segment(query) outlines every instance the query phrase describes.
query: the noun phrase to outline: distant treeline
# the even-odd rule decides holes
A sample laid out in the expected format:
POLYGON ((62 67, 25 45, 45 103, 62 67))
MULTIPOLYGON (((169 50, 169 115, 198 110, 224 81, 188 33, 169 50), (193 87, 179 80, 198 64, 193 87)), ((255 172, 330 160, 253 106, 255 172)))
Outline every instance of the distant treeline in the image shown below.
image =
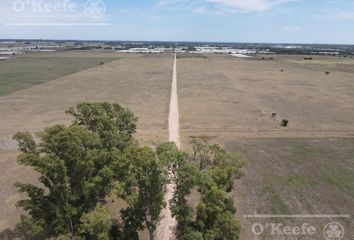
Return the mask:
POLYGON ((305 55, 329 55, 338 56, 336 55, 343 56, 353 56, 354 54, 354 48, 352 49, 338 49, 332 50, 330 49, 322 50, 314 48, 269 48, 270 51, 275 53, 276 54, 305 55))

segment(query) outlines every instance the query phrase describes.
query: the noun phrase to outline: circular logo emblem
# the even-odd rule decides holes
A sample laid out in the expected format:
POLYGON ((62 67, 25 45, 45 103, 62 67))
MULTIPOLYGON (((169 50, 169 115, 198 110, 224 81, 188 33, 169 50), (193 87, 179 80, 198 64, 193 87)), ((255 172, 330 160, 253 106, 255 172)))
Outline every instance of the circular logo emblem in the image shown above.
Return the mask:
POLYGON ((334 223, 330 223, 325 226, 323 232, 324 235, 327 240, 339 240, 343 239, 344 235, 344 228, 341 224, 333 222, 334 223))
POLYGON ((103 17, 105 13, 106 9, 105 4, 100 0, 88 0, 85 5, 85 8, 84 8, 86 16, 87 16, 94 19, 98 19, 103 17))

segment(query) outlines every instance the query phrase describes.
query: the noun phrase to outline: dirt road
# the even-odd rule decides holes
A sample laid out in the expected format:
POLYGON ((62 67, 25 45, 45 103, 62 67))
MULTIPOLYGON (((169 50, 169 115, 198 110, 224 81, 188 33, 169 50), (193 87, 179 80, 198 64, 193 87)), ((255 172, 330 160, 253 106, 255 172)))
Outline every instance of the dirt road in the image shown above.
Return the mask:
MULTIPOLYGON (((179 131, 179 111, 178 106, 177 83, 177 71, 176 54, 174 57, 173 75, 170 104, 169 119, 169 141, 174 142, 180 148, 179 131)), ((166 208, 161 212, 162 218, 158 227, 157 232, 157 236, 156 236, 158 240, 165 240, 174 239, 174 230, 177 224, 176 220, 172 216, 171 214, 169 201, 172 199, 175 186, 173 183, 167 185, 167 189, 165 197, 165 202, 167 203, 166 208)))

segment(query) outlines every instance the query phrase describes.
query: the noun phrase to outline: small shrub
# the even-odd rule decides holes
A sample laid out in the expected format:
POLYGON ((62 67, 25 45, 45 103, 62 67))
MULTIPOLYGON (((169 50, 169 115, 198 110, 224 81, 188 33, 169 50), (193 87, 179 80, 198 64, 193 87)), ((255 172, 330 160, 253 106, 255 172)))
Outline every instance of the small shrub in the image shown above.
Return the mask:
POLYGON ((273 118, 276 117, 277 113, 272 113, 272 116, 273 118))
POLYGON ((325 74, 328 75, 331 73, 327 71, 325 74))
POLYGON ((284 72, 283 68, 282 70, 281 68, 281 72, 284 72))
POLYGON ((289 123, 290 122, 286 119, 283 119, 281 123, 282 128, 283 127, 287 127, 289 123))
POLYGON ((100 65, 104 65, 104 62, 101 62, 100 65))

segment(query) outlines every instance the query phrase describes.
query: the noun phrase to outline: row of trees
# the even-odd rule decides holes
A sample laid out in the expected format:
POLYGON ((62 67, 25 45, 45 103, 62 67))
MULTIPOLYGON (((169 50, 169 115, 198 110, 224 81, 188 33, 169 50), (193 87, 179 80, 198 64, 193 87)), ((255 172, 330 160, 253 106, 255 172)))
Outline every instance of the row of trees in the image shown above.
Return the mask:
POLYGON ((48 128, 34 137, 29 133, 18 133, 13 137, 18 143, 21 153, 18 158, 19 164, 31 167, 40 175, 38 184, 16 183, 16 188, 29 197, 16 204, 27 213, 21 216, 21 227, 26 234, 39 238, 104 240, 113 239, 139 239, 138 232, 147 229, 152 240, 164 205, 165 185, 171 181, 176 182, 176 189, 171 205, 171 209, 178 222, 177 239, 238 239, 240 227, 233 215, 235 211, 232 202, 227 193, 231 190, 233 179, 240 176, 239 168, 243 165, 240 156, 228 153, 216 145, 210 147, 206 142, 194 141, 192 145, 194 150, 190 155, 177 149, 173 143, 163 143, 155 149, 139 146, 132 136, 136 130, 137 119, 131 111, 117 104, 99 103, 82 103, 66 112, 75 118, 71 126, 57 125, 48 128), (112 196, 123 200, 128 206, 120 211, 120 219, 112 219, 106 207, 107 197, 112 196), (194 190, 201 196, 196 210, 192 208, 187 199, 194 190))
POLYGON ((177 232, 177 238, 185 240, 232 240, 239 239, 241 228, 239 223, 234 216, 236 210, 233 205, 233 199, 227 195, 232 190, 233 180, 242 176, 240 170, 245 162, 240 154, 232 153, 228 153, 217 145, 210 145, 205 141, 194 140, 192 143, 193 152, 189 156, 186 152, 179 151, 173 143, 165 143, 159 146, 157 150, 160 159, 166 161, 173 178, 172 180, 176 183, 176 189, 171 204, 171 211, 176 218, 178 223, 177 232), (189 199, 192 193, 200 198, 195 209, 191 206, 196 204, 191 203, 189 199))

